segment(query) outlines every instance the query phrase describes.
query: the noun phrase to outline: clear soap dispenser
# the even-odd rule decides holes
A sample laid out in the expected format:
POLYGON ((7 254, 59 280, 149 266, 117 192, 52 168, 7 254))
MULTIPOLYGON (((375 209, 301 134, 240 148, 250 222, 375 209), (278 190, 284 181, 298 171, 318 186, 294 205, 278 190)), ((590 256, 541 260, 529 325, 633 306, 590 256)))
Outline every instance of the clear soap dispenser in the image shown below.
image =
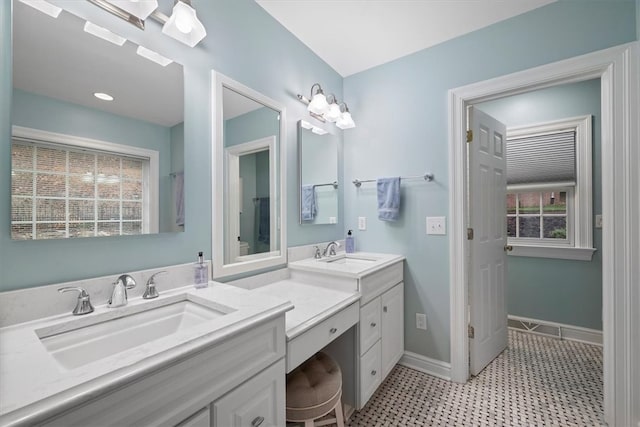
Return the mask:
POLYGON ((208 265, 204 261, 203 256, 203 252, 198 252, 198 260, 195 264, 195 269, 194 280, 196 288, 203 288, 208 286, 209 277, 208 270, 208 265))
POLYGON ((348 253, 354 253, 355 251, 355 242, 354 238, 352 234, 352 230, 348 230, 347 237, 346 235, 345 242, 345 252, 348 253))

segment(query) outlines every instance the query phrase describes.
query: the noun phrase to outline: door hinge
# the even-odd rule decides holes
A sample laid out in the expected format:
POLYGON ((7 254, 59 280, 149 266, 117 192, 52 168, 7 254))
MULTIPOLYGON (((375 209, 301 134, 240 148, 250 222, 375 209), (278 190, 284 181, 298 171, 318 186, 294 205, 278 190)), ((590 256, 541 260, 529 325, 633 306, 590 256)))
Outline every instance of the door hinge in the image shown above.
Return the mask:
POLYGON ((471 143, 473 139, 473 131, 471 130, 467 130, 466 135, 466 141, 467 143, 471 143))
POLYGON ((469 240, 473 240, 474 238, 474 232, 473 228, 467 228, 467 239, 469 240))
POLYGON ((468 338, 469 338, 473 339, 475 336, 474 326, 468 325, 468 338))

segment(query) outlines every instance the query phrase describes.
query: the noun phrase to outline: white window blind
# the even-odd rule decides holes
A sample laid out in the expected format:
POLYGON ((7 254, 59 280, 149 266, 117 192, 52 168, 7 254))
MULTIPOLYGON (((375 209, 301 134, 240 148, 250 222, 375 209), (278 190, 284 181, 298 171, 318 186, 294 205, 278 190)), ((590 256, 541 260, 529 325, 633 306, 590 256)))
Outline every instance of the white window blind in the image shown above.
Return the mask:
POLYGON ((576 131, 566 131, 519 137, 507 138, 507 185, 554 182, 576 183, 576 131))
POLYGON ((12 217, 11 226, 13 239, 41 239, 139 234, 143 232, 146 212, 145 203, 145 176, 149 160, 115 153, 84 149, 63 145, 35 142, 14 137, 12 147, 12 217))

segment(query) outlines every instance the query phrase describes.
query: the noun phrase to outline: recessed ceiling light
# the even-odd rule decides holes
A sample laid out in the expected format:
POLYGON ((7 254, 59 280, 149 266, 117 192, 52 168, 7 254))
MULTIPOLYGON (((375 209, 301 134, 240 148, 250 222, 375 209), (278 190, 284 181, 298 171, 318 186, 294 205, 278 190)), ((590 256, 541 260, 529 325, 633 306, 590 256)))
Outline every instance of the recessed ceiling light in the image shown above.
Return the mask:
POLYGON ((58 17, 62 10, 61 8, 50 3, 44 0, 20 0, 21 2, 34 8, 54 18, 58 17))
POLYGON ((114 99, 114 97, 108 94, 100 92, 97 92, 93 95, 97 98, 101 100, 108 101, 113 101, 114 99))
POLYGON ((121 46, 126 42, 126 38, 120 36, 116 34, 105 28, 99 26, 87 21, 84 27, 84 31, 97 37, 112 43, 116 45, 121 46))
POLYGON ((136 53, 141 56, 160 65, 164 67, 173 62, 173 61, 161 55, 156 52, 146 48, 142 46, 138 46, 136 53))

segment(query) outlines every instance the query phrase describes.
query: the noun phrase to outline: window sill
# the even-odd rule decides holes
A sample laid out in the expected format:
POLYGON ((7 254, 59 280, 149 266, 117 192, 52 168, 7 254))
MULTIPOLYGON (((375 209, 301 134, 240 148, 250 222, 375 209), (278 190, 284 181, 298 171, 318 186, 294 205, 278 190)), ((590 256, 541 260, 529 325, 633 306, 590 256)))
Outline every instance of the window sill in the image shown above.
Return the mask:
POLYGON ((598 249, 592 248, 560 247, 554 246, 539 246, 517 245, 513 245, 513 250, 507 253, 509 256, 528 257, 560 259, 586 261, 591 261, 593 253, 598 249))

